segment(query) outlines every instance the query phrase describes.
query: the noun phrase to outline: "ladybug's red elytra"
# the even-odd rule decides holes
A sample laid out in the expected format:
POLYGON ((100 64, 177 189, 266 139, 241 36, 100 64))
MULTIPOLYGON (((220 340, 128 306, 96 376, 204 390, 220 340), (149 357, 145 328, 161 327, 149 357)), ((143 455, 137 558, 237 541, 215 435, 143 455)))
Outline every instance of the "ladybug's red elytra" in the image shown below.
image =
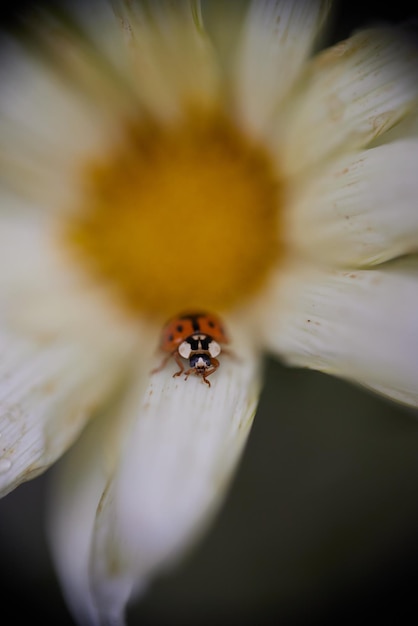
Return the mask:
POLYGON ((209 313, 185 313, 170 319, 165 325, 162 332, 160 344, 160 349, 167 353, 160 366, 151 372, 155 373, 163 369, 172 356, 180 368, 173 376, 180 376, 184 371, 186 380, 191 373, 200 376, 210 388, 211 384, 207 378, 219 368, 219 362, 216 357, 221 353, 221 345, 229 342, 222 323, 216 315, 209 313), (182 359, 188 360, 190 367, 186 371, 182 359))

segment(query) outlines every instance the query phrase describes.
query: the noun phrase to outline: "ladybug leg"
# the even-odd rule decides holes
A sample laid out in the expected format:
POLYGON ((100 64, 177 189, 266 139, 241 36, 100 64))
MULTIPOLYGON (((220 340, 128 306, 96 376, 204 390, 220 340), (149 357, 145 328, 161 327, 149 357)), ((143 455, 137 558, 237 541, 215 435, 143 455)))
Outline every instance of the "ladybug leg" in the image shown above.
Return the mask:
POLYGON ((185 373, 185 380, 187 380, 190 374, 192 374, 201 375, 204 381, 209 387, 211 386, 210 381, 206 380, 206 377, 212 373, 218 368, 214 367, 211 368, 207 370, 202 374, 199 373, 193 368, 188 369, 185 373))
POLYGON ((173 352, 175 353, 170 353, 164 357, 164 358, 160 365, 152 370, 150 374, 154 374, 160 371, 165 367, 169 360, 173 357, 176 361, 178 365, 181 369, 172 376, 178 376, 184 371, 184 367, 180 357, 177 351, 173 352))
POLYGON ((212 357, 211 359, 211 363, 212 367, 206 370, 202 376, 203 381, 210 387, 211 385, 210 381, 206 378, 216 371, 220 364, 218 360, 218 359, 212 357))
POLYGON ((185 373, 185 380, 187 380, 187 378, 188 378, 190 374, 195 372, 195 369, 193 368, 188 369, 185 373))
POLYGON ((151 374, 154 374, 162 370, 166 365, 169 360, 173 355, 172 353, 168 353, 170 354, 166 355, 160 365, 152 370, 151 369, 151 374))
POLYGON ((174 376, 172 377, 176 377, 181 375, 184 370, 184 366, 180 356, 177 351, 176 351, 173 356, 180 369, 172 375, 174 376))

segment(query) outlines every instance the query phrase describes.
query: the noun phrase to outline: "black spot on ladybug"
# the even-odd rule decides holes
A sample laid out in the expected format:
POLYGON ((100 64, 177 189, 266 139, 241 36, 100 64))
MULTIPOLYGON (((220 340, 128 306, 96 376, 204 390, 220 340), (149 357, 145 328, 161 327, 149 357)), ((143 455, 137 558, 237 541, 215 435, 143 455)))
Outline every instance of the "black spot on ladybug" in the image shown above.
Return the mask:
POLYGON ((200 328, 200 326, 198 320, 198 316, 196 315, 190 317, 192 324, 193 329, 195 332, 199 330, 200 328))
POLYGON ((170 342, 173 341, 174 337, 173 334, 170 334, 168 337, 168 339, 170 342))
POLYGON ((211 320, 208 321, 208 326, 212 328, 216 327, 215 326, 215 323, 211 320))
POLYGON ((176 329, 178 332, 182 332, 183 330, 183 325, 179 325, 181 324, 177 325, 176 329))

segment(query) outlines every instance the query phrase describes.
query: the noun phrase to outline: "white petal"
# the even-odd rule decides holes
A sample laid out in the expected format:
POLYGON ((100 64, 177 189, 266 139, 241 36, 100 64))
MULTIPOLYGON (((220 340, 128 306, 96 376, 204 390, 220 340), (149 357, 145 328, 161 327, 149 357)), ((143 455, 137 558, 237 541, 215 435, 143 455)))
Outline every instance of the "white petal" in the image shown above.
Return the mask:
POLYGON ((69 3, 64 21, 51 11, 43 11, 39 20, 32 23, 33 53, 29 54, 23 45, 12 37, 4 35, 1 40, 0 147, 0 180, 11 189, 44 208, 55 211, 73 211, 81 192, 80 174, 84 174, 86 160, 101 154, 119 138, 122 126, 127 119, 139 120, 145 113, 166 118, 184 109, 185 105, 213 105, 213 99, 218 97, 217 69, 209 42, 203 30, 198 3, 182 1, 175 4, 165 1, 155 2, 149 7, 125 8, 119 2, 123 25, 104 0, 95 0, 90 3, 69 3))
POLYGON ((91 580, 90 557, 94 524, 97 510, 111 473, 114 469, 114 456, 118 450, 118 432, 122 427, 117 411, 117 399, 107 410, 91 421, 81 436, 64 458, 55 465, 51 475, 47 518, 48 526, 48 538, 55 566, 61 582, 63 593, 77 623, 91 626, 100 624, 99 613, 91 591, 91 580))
POLYGON ((365 146, 375 138, 401 120, 411 109, 416 108, 418 95, 418 50, 401 30, 380 28, 363 31, 319 55, 313 63, 305 84, 298 99, 293 101, 289 110, 284 132, 277 140, 276 148, 284 171, 290 175, 309 165, 315 165, 320 160, 333 153, 365 146))
POLYGON ((31 206, 22 205, 15 198, 15 204, 1 216, 0 243, 0 319, 16 332, 39 334, 75 333, 94 334, 96 328, 100 334, 104 328, 116 333, 121 344, 132 341, 132 336, 136 335, 134 327, 114 304, 104 289, 90 280, 81 270, 66 252, 61 240, 62 236, 60 226, 47 216, 41 217, 36 213, 27 213, 31 206), (121 340, 125 336, 130 339, 121 340))
POLYGON ((329 8, 329 2, 314 0, 253 0, 250 5, 239 48, 237 60, 234 94, 239 116, 246 127, 258 132, 266 127, 281 100, 289 92, 300 72, 303 64, 310 53, 314 42, 323 23, 329 8))
POLYGON ((356 381, 360 384, 375 388, 395 399, 400 399, 418 406, 418 263, 398 262, 384 268, 346 272, 339 271, 329 272, 293 267, 281 272, 267 299, 260 307, 260 331, 267 347, 293 365, 306 366, 356 381))
POLYGON ((224 81, 224 86, 227 91, 230 89, 230 83, 234 80, 237 51, 248 6, 250 0, 236 0, 233 2, 226 2, 223 0, 201 0, 202 16, 205 28, 214 46, 214 49, 218 56, 222 70, 222 77, 224 81))
POLYGON ((153 115, 167 119, 182 113, 185 105, 210 107, 217 103, 219 98, 219 75, 217 65, 210 41, 205 32, 200 10, 200 2, 192 0, 179 0, 175 2, 168 0, 158 0, 147 3, 132 3, 119 0, 114 5, 125 33, 130 62, 126 77, 140 100, 153 115))
POLYGON ((103 346, 93 341, 88 342, 82 337, 78 343, 73 337, 69 339, 60 337, 51 340, 40 337, 22 337, 0 328, 0 352, 2 356, 0 371, 0 430, 1 438, 0 477, 0 495, 4 496, 19 484, 36 476, 50 466, 74 440, 82 428, 100 404, 112 393, 122 373, 123 355, 118 354, 116 346, 103 346))
POLYGON ((25 217, 18 219, 3 216, 0 237, 0 403, 1 463, 5 471, 0 475, 0 492, 2 496, 23 481, 33 477, 48 467, 73 441, 99 404, 108 398, 124 373, 136 344, 136 331, 114 311, 105 296, 84 282, 63 263, 63 258, 53 246, 51 232, 39 221, 25 217))
POLYGON ((286 233, 293 246, 319 259, 348 266, 380 263, 405 254, 418 251, 418 178, 417 174, 418 152, 418 139, 411 139, 392 143, 363 151, 355 155, 338 160, 321 175, 305 186, 295 186, 295 197, 290 202, 287 220, 286 233))
POLYGON ((380 135, 373 141, 371 142, 370 146, 373 147, 387 144, 391 142, 400 140, 418 138, 418 105, 410 111, 401 121, 387 131, 380 135))
MULTIPOLYGON (((134 384, 123 411, 115 420, 114 426, 120 427, 122 439, 114 436, 109 443, 118 450, 116 442, 121 441, 116 469, 101 493, 95 496, 95 502, 101 505, 97 508, 87 565, 85 548, 77 566, 66 569, 65 555, 61 563, 65 588, 76 590, 73 601, 79 608, 84 604, 87 615, 95 605, 99 618, 97 624, 122 624, 126 601, 146 587, 162 569, 171 565, 197 540, 217 510, 239 460, 251 426, 259 394, 259 374, 257 360, 252 350, 240 340, 236 359, 220 354, 221 366, 211 377, 211 389, 194 375, 186 381, 171 376, 177 367, 174 362, 162 371, 142 380, 146 385, 134 384), (77 582, 77 573, 89 571, 89 581, 77 582)), ((55 523, 66 529, 55 528, 54 535, 74 548, 55 548, 58 558, 67 551, 77 552, 78 531, 73 531, 67 521, 66 511, 71 509, 74 520, 79 498, 81 507, 84 500, 86 478, 80 474, 76 480, 72 473, 72 482, 78 481, 79 496, 71 497, 67 504, 62 496, 55 523)), ((103 449, 94 444, 90 452, 96 463, 103 466, 103 449)), ((90 508, 86 528, 91 528, 93 512, 90 508)))
POLYGON ((0 51, 2 62, 0 70, 1 89, 0 94, 0 144, 1 184, 53 211, 68 209, 76 202, 77 181, 87 156, 102 151, 111 133, 111 128, 103 114, 104 107, 96 108, 70 82, 64 72, 58 72, 35 56, 30 56, 16 40, 3 38, 0 51))

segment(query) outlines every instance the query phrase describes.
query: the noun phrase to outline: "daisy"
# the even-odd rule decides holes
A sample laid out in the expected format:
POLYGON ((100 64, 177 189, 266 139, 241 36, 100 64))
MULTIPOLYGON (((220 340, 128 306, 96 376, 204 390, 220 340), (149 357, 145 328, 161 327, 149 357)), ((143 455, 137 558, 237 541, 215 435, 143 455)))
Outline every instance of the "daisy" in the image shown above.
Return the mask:
POLYGON ((329 2, 260 0, 246 3, 93 0, 38 13, 30 23, 30 39, 3 35, 1 46, 0 138, 1 142, 0 319, 1 494, 44 472, 71 447, 59 469, 53 493, 49 531, 54 559, 68 604, 79 624, 123 624, 126 605, 163 569, 176 563, 200 537, 220 507, 248 437, 262 384, 261 362, 267 351, 291 365, 316 369, 348 379, 407 405, 417 406, 418 328, 417 306, 418 190, 418 91, 416 50, 407 37, 388 26, 371 27, 312 57, 329 11, 329 2), (232 354, 221 354, 209 388, 200 377, 178 378, 175 360, 153 374, 160 361, 159 336, 166 319, 186 311, 207 311, 224 319, 232 354))

